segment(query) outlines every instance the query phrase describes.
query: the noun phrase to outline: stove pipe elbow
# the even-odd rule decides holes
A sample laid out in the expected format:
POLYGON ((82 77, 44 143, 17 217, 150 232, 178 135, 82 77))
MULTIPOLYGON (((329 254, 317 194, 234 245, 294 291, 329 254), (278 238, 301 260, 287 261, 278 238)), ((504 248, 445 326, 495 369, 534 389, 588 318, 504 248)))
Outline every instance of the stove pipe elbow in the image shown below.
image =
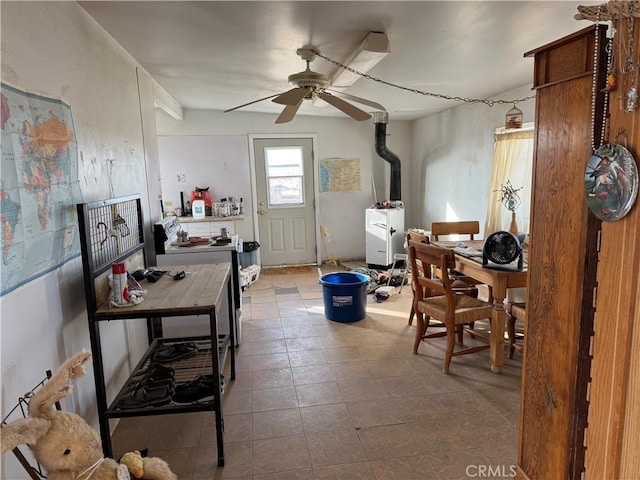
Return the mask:
POLYGON ((390 164, 390 201, 401 201, 401 163, 399 158, 386 147, 386 126, 388 122, 388 112, 375 112, 373 118, 375 126, 375 148, 378 155, 390 164))

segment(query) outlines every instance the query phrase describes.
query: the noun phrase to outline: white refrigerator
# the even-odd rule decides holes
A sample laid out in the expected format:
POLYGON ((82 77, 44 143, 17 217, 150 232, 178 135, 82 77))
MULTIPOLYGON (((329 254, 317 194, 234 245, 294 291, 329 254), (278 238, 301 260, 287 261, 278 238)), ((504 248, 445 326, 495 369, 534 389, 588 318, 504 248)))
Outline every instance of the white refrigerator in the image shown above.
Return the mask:
POLYGON ((396 253, 404 253, 404 242, 405 238, 404 223, 404 208, 392 208, 382 209, 370 208, 366 210, 366 262, 371 268, 380 267, 389 268, 393 262, 393 255, 396 253))

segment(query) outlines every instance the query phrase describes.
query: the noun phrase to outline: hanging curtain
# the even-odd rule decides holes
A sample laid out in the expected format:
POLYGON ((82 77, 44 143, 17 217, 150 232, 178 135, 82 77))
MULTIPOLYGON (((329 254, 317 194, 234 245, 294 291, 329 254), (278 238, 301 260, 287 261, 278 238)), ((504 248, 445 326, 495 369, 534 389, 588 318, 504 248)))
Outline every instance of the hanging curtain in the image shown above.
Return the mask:
POLYGON ((523 129, 513 130, 498 129, 495 136, 494 153, 486 219, 484 234, 485 238, 495 231, 508 230, 511 222, 511 212, 500 201, 500 188, 508 179, 514 188, 523 188, 518 193, 522 202, 516 211, 516 218, 519 232, 529 233, 531 185, 532 167, 534 140, 534 131, 533 126, 527 124, 523 129))

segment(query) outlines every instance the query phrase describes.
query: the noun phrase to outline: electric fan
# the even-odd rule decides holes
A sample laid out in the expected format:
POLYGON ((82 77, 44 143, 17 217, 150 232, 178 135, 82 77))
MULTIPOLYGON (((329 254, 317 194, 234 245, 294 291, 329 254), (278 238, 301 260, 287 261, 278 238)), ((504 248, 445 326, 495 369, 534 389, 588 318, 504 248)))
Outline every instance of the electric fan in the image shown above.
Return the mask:
POLYGON ((522 271, 523 267, 523 257, 522 248, 518 239, 514 234, 506 231, 493 232, 486 240, 483 249, 483 267, 496 270, 513 271, 522 271), (513 263, 517 260, 517 264, 513 263))

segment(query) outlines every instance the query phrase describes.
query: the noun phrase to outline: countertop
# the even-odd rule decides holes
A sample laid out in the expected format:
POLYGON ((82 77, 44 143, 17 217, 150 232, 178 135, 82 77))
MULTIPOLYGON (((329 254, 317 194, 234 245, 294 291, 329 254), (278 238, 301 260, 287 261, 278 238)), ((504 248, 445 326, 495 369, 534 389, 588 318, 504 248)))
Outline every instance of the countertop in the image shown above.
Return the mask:
POLYGON ((216 309, 220 305, 225 292, 224 287, 230 276, 231 266, 229 262, 213 264, 171 266, 172 270, 187 272, 186 278, 177 281, 166 275, 154 283, 146 281, 141 284, 146 291, 143 302, 137 305, 131 304, 113 308, 108 301, 101 305, 93 316, 93 320, 99 320, 194 314, 205 314, 216 309))
POLYGON ((236 215, 234 216, 220 217, 206 216, 201 219, 195 219, 191 216, 183 216, 177 217, 180 223, 190 223, 213 222, 224 222, 233 221, 244 220, 244 215, 236 215))
POLYGON ((167 250, 167 254, 186 253, 195 252, 204 250, 211 251, 236 251, 239 238, 239 234, 230 234, 231 241, 223 244, 217 245, 213 243, 215 237, 210 237, 210 242, 206 243, 194 244, 184 243, 186 244, 171 244, 167 250))

